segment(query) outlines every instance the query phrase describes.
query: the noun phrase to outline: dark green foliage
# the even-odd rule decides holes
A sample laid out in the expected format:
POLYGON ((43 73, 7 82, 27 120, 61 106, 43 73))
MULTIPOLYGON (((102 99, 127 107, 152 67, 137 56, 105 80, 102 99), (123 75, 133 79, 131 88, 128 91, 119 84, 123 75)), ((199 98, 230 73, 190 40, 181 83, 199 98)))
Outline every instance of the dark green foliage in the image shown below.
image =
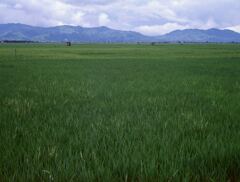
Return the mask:
POLYGON ((0 166, 0 181, 155 181, 240 181, 240 45, 234 45, 75 45, 69 47, 58 45, 1 45, 0 50, 0 166))

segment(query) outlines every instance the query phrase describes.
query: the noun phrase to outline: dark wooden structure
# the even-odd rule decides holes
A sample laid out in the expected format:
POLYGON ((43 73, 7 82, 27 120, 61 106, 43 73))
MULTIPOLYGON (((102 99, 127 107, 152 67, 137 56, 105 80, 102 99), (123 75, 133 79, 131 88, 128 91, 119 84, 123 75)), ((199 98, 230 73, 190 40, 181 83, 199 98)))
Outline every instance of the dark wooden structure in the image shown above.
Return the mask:
POLYGON ((151 45, 154 46, 156 45, 156 42, 151 42, 151 45))
POLYGON ((68 46, 71 46, 72 44, 72 43, 68 41, 69 42, 66 42, 67 47, 68 46))

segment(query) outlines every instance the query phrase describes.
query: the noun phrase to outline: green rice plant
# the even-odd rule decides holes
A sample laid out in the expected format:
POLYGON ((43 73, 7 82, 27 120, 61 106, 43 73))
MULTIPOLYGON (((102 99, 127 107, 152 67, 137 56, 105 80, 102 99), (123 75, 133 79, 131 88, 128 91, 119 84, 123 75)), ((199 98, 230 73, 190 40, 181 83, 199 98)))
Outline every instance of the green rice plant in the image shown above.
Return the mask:
POLYGON ((240 45, 224 44, 220 45, 211 44, 207 45, 141 45, 109 44, 74 45, 70 47, 60 45, 29 44, 28 45, 21 44, 17 45, 0 45, 0 181, 240 181, 240 45))

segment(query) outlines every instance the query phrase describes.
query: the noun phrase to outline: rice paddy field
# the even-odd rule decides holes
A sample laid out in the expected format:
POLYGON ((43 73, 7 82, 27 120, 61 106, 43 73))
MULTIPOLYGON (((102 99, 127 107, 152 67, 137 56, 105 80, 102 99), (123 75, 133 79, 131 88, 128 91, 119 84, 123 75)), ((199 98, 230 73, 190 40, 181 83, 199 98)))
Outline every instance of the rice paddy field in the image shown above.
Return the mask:
POLYGON ((63 45, 19 44, 1 44, 0 49, 0 181, 155 181, 240 181, 240 45, 227 44, 189 45, 119 45, 113 44, 93 45, 75 45, 68 47, 63 45))

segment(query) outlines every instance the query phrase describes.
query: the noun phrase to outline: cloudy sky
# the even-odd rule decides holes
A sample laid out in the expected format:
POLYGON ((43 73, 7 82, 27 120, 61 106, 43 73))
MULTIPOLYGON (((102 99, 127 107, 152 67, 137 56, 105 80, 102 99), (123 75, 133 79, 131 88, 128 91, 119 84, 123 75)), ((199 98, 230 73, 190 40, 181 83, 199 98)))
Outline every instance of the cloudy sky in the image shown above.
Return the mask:
POLYGON ((204 29, 213 28, 228 28, 240 32, 240 0, 0 0, 0 23, 23 23, 31 25, 42 26, 71 25, 78 25, 86 27, 106 26, 117 29, 137 31, 147 35, 160 35, 177 29, 196 28, 204 29))

